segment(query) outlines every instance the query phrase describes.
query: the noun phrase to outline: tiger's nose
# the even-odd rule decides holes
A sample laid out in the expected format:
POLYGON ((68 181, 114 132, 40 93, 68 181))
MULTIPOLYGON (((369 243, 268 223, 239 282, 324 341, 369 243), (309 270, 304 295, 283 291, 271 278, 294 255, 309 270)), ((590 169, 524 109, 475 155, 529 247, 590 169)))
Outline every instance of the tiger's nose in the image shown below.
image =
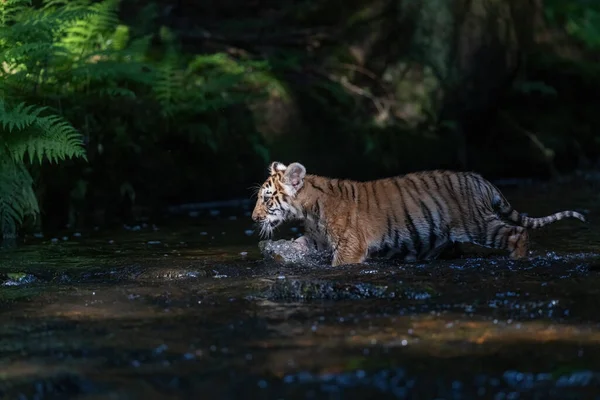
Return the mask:
POLYGON ((259 213, 253 212, 251 217, 254 222, 259 222, 262 218, 257 214, 259 213))

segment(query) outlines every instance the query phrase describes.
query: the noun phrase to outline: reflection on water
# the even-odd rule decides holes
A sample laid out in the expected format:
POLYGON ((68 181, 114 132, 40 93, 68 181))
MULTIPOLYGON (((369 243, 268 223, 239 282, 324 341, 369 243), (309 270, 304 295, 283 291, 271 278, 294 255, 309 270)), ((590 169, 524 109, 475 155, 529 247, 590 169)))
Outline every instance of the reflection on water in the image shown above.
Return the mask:
MULTIPOLYGON (((530 398, 551 399, 593 398, 600 393, 600 320, 599 231, 594 216, 599 208, 594 188, 576 188, 526 188, 508 196, 517 208, 536 216, 571 207, 589 210, 590 225, 564 220, 532 234, 532 258, 518 262, 507 260, 505 255, 469 247, 470 257, 409 265, 375 260, 363 265, 335 269, 328 266, 285 266, 262 262, 246 210, 225 211, 157 227, 151 225, 106 232, 66 232, 41 238, 31 237, 25 246, 0 252, 0 305, 0 394, 2 398, 132 399, 161 398, 358 399, 373 395, 385 398, 502 399, 530 398)), ((291 237, 297 233, 287 228, 282 231, 291 237)))

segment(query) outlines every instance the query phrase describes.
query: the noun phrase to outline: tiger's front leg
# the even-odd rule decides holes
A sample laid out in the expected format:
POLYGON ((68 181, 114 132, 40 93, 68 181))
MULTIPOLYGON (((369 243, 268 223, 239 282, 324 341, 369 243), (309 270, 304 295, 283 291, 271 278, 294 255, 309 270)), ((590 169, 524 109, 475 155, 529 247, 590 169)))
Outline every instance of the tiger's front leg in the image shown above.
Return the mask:
POLYGON ((350 237, 339 240, 334 248, 334 251, 332 265, 334 267, 347 264, 358 264, 364 262, 368 254, 368 248, 366 244, 354 237, 350 237))
POLYGON ((359 264, 364 262, 367 256, 367 252, 365 248, 359 247, 344 246, 344 247, 339 248, 335 251, 332 263, 332 267, 336 267, 341 265, 352 264, 359 264))
POLYGON ((315 224, 311 221, 307 221, 305 224, 305 232, 303 236, 297 239, 306 238, 302 240, 306 240, 311 242, 313 247, 319 252, 326 252, 331 250, 327 236, 323 234, 315 224))

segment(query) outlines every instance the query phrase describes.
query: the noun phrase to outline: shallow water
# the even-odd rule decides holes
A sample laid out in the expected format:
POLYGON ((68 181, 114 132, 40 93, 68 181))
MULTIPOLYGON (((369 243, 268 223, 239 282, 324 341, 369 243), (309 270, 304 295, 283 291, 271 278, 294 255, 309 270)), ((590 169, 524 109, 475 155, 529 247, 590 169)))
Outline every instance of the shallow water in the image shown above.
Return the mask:
MULTIPOLYGON (((535 216, 570 208, 589 211, 590 224, 564 220, 532 234, 532 258, 517 262, 507 260, 505 254, 469 247, 462 258, 415 264, 372 260, 364 265, 332 269, 327 265, 282 265, 262 260, 246 209, 228 209, 172 222, 155 230, 151 225, 110 231, 64 232, 42 238, 30 237, 24 246, 0 252, 0 307, 0 397, 10 399, 133 399, 156 398, 361 399, 374 394, 377 398, 506 399, 528 398, 551 399, 600 398, 600 230, 595 217, 600 209, 599 193, 593 183, 505 190, 516 208, 535 216)), ((293 237, 296 233, 285 227, 279 237, 293 237)))

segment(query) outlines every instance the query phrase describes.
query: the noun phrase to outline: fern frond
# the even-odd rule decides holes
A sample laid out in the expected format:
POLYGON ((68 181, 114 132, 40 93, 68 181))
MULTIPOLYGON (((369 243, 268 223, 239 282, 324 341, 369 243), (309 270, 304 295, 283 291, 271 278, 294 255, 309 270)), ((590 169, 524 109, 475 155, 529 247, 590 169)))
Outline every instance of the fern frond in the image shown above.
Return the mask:
POLYGON ((69 24, 66 25, 63 31, 63 37, 61 41, 61 45, 70 50, 71 54, 75 55, 79 54, 83 55, 91 50, 96 46, 99 39, 109 32, 113 32, 119 24, 118 11, 118 0, 105 0, 97 3, 94 3, 87 8, 91 13, 89 16, 75 20, 69 24))
POLYGON ((81 157, 86 158, 81 134, 60 116, 56 115, 41 115, 48 108, 21 103, 11 109, 6 105, 4 101, 0 99, 0 123, 4 129, 4 133, 0 132, 0 136, 15 162, 24 162, 25 155, 28 155, 30 162, 37 161, 41 164, 45 158, 51 162, 57 162, 66 158, 81 157))
POLYGON ((88 6, 91 2, 88 0, 44 0, 42 9, 51 9, 62 8, 68 10, 75 8, 80 8, 88 6))
POLYGON ((129 32, 129 27, 125 25, 118 25, 114 31, 110 39, 111 45, 112 50, 116 51, 120 51, 124 50, 127 46, 129 42, 130 37, 129 32))
POLYGON ((5 101, 0 99, 0 123, 5 130, 12 132, 15 128, 21 130, 35 122, 41 112, 45 110, 45 107, 36 107, 31 105, 27 106, 25 103, 21 103, 9 110, 4 102, 5 101))
POLYGON ((17 162, 6 155, 4 149, 0 149, 0 228, 3 233, 15 233, 17 226, 23 223, 24 218, 28 215, 35 215, 39 213, 38 203, 32 188, 33 180, 23 163, 17 162))
POLYGON ((41 164, 45 158, 51 163, 56 163, 67 158, 71 158, 78 157, 85 158, 80 135, 64 122, 62 124, 58 123, 45 129, 51 129, 51 131, 44 134, 40 134, 33 130, 29 133, 21 133, 15 140, 10 142, 11 156, 18 162, 24 162, 26 154, 30 162, 37 162, 41 164))
POLYGON ((9 24, 14 21, 15 16, 20 14, 20 13, 31 5, 31 0, 4 0, 0 2, 0 25, 4 25, 9 24))
MULTIPOLYGON (((111 81, 128 80, 132 82, 137 82, 147 84, 151 84, 153 80, 151 73, 143 71, 150 69, 145 67, 145 64, 133 62, 129 63, 125 63, 109 60, 103 61, 101 60, 97 62, 91 62, 79 63, 72 68, 71 73, 72 78, 76 81, 87 80, 93 82, 111 81)), ((102 57, 99 53, 91 58, 102 57)))
POLYGON ((14 16, 13 20, 10 24, 2 25, 4 28, 0 37, 4 38, 11 46, 15 41, 23 43, 34 41, 40 41, 53 42, 56 37, 67 27, 74 22, 90 18, 95 12, 89 8, 71 9, 43 10, 36 9, 32 7, 27 7, 14 16))
POLYGON ((163 61, 157 69, 154 83, 153 84, 153 91, 156 99, 161 106, 161 113, 166 117, 173 115, 176 107, 182 101, 181 96, 184 86, 184 76, 177 66, 177 58, 173 50, 169 49, 166 56, 163 61))
POLYGON ((85 151, 81 134, 69 123, 60 116, 56 115, 52 115, 36 119, 36 125, 43 134, 37 139, 34 140, 34 146, 26 149, 32 162, 36 154, 38 162, 42 164, 43 158, 47 158, 51 162, 58 162, 67 158, 71 158, 80 157, 85 159, 85 151))
POLYGON ((13 63, 31 60, 41 60, 48 56, 53 51, 53 46, 51 42, 28 42, 18 46, 12 46, 5 50, 4 51, 0 50, 0 62, 13 63))

